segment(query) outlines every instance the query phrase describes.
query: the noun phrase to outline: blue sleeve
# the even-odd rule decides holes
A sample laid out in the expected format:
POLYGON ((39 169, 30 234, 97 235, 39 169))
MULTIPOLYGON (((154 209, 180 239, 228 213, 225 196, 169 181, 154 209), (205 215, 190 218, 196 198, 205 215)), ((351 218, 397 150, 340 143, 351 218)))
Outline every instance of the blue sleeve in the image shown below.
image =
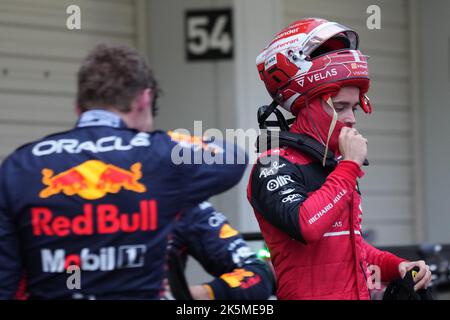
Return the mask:
POLYGON ((4 165, 0 169, 0 299, 13 299, 18 288, 22 273, 21 261, 18 240, 18 236, 12 213, 9 211, 7 199, 7 189, 5 181, 6 169, 4 165))
POLYGON ((248 158, 244 150, 240 149, 237 145, 230 143, 213 139, 208 139, 169 132, 168 136, 175 143, 171 151, 171 159, 172 163, 178 166, 183 202, 185 208, 192 207, 214 195, 224 192, 238 183, 243 175, 248 162, 248 158))
POLYGON ((275 281, 272 272, 267 264, 262 261, 246 264, 241 268, 237 268, 216 278, 209 282, 204 284, 205 285, 210 287, 215 300, 266 300, 275 294, 275 281))
POLYGON ((222 300, 248 300, 267 299, 274 292, 274 282, 272 273, 268 265, 263 261, 257 258, 255 253, 249 248, 239 232, 231 226, 227 219, 222 213, 218 212, 207 202, 203 202, 198 206, 188 210, 184 213, 178 224, 175 232, 178 245, 185 248, 188 254, 192 255, 214 279, 204 285, 209 286, 215 299, 222 300))

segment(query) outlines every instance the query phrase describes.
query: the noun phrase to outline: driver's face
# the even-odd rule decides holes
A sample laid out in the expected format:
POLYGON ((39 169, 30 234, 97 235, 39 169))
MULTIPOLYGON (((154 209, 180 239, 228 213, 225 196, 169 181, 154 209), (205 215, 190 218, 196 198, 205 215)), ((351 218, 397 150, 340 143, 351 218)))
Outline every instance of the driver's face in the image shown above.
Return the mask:
MULTIPOLYGON (((336 96, 332 98, 334 108, 338 116, 338 120, 348 127, 354 127, 356 124, 355 111, 359 106, 360 102, 359 98, 360 94, 360 89, 357 87, 349 86, 341 88, 341 89, 336 96)), ((325 111, 331 116, 334 114, 331 108, 325 101, 322 101, 322 105, 325 111)))

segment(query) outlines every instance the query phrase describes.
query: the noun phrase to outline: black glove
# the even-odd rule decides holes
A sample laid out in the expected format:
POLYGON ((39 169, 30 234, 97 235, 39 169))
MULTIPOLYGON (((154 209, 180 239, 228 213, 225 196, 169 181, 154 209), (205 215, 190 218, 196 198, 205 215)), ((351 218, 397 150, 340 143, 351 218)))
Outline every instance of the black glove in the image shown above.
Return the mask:
POLYGON ((419 269, 418 267, 414 267, 413 269, 407 272, 403 279, 398 279, 391 281, 385 291, 383 296, 383 300, 434 300, 429 289, 420 289, 416 292, 414 289, 415 281, 414 283, 414 278, 419 269))

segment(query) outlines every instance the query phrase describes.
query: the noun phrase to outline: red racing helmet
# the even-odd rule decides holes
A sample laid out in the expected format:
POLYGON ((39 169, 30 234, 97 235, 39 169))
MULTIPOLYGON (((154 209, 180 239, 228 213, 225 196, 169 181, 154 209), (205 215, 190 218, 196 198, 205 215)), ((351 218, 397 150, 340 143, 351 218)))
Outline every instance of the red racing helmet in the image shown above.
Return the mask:
POLYGON ((358 33, 340 24, 317 18, 308 18, 293 23, 278 33, 268 46, 261 52, 256 61, 260 77, 273 99, 281 106, 296 116, 300 108, 304 107, 309 99, 327 94, 336 95, 342 86, 355 86, 360 88, 360 106, 366 113, 370 113, 372 109, 366 94, 369 88, 370 82, 368 70, 367 57, 358 50, 358 33))

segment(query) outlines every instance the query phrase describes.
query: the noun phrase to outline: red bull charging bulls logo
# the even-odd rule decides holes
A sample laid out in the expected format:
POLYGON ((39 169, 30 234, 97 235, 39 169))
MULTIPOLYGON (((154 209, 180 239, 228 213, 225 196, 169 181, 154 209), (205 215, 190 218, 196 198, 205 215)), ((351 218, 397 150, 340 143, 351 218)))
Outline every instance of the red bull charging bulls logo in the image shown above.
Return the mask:
POLYGON ((69 196, 77 195, 85 199, 92 200, 101 198, 110 193, 118 193, 122 188, 131 191, 142 193, 146 191, 146 186, 137 181, 142 178, 141 163, 135 163, 127 170, 121 168, 98 160, 89 160, 77 166, 55 175, 53 170, 46 168, 42 169, 42 183, 48 186, 39 193, 39 198, 47 198, 56 194, 63 193, 69 196))

